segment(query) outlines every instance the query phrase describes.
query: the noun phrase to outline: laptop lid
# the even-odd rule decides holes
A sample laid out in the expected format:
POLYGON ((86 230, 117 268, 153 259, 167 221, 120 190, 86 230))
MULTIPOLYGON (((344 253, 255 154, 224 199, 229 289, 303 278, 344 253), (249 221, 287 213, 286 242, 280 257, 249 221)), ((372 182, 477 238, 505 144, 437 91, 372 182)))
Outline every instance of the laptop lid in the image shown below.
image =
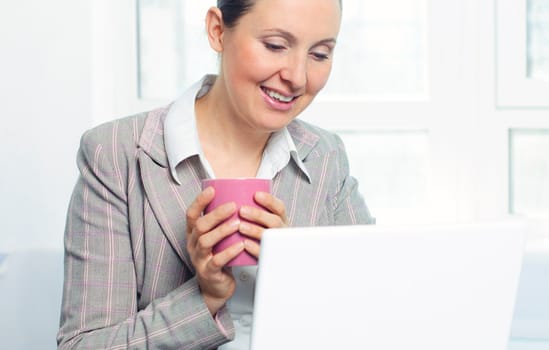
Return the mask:
POLYGON ((391 350, 414 349, 430 350, 451 349, 505 350, 507 346, 521 264, 525 235, 523 225, 506 223, 419 227, 339 226, 275 229, 267 230, 262 239, 255 297, 251 346, 252 350, 287 349, 362 349, 391 350))

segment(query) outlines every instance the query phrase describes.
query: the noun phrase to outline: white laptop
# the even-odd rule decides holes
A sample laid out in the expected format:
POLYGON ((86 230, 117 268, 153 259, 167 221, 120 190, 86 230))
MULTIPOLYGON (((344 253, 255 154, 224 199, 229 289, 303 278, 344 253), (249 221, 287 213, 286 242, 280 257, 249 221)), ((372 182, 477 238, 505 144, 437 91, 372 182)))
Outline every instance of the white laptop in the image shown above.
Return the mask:
POLYGON ((434 350, 503 350, 507 348, 525 240, 525 227, 515 223, 497 224, 486 223, 468 225, 413 227, 350 226, 275 229, 267 230, 263 236, 256 288, 251 345, 252 350, 289 349, 344 349, 402 350, 409 349, 434 350))

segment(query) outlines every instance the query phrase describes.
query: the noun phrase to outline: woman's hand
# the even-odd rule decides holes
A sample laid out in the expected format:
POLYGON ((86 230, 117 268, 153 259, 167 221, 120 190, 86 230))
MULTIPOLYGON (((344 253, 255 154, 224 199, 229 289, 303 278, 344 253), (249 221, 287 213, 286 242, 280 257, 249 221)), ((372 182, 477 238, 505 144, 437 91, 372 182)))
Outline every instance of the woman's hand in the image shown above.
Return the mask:
POLYGON ((227 203, 202 216, 202 212, 214 197, 215 191, 211 186, 200 193, 188 209, 186 214, 187 222, 187 248, 196 272, 197 279, 204 299, 212 315, 215 315, 218 311, 233 294, 236 287, 235 281, 230 269, 223 267, 245 249, 244 243, 239 242, 216 254, 212 250, 214 245, 224 238, 237 231, 241 221, 237 219, 222 223, 234 213, 236 209, 235 203, 227 203))
POLYGON ((263 192, 257 192, 254 197, 256 202, 267 210, 246 206, 242 206, 239 213, 241 218, 245 219, 250 222, 241 221, 238 229, 242 234, 252 238, 244 240, 245 250, 258 259, 261 246, 256 242, 261 240, 261 237, 265 228, 274 228, 287 227, 288 223, 285 206, 283 202, 269 193, 263 192))

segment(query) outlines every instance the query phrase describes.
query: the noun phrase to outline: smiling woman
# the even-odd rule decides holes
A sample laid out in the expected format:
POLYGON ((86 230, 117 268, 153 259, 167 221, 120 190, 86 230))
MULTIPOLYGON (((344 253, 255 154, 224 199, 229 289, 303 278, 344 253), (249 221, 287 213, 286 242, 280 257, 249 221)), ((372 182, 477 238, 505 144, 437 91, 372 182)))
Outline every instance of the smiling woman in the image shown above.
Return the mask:
MULTIPOLYGON (((246 15, 242 16, 235 27, 225 26, 221 10, 217 8, 209 9, 206 19, 207 34, 211 47, 221 55, 221 65, 219 77, 209 93, 197 102, 198 131, 207 130, 214 140, 224 140, 218 135, 232 129, 246 132, 248 141, 256 139, 259 144, 264 144, 271 132, 278 130, 285 126, 305 109, 327 82, 332 66, 332 55, 340 24, 340 9, 337 1, 323 1, 315 3, 290 1, 258 1, 246 15), (303 20, 302 14, 307 13, 315 8, 315 19, 307 16, 308 20, 303 20), (317 26, 316 21, 322 21, 322 26, 317 26), (223 118, 217 117, 222 113, 226 116, 223 118)), ((218 149, 212 150, 212 156, 228 145, 218 144, 218 149)), ((252 169, 246 176, 253 176, 256 170, 252 169)), ((250 149, 263 149, 257 146, 250 149)), ((216 165, 212 164, 215 172, 216 165)))
POLYGON ((350 175, 347 157, 342 141, 336 134, 296 119, 310 104, 325 85, 330 74, 341 21, 340 0, 258 0, 253 1, 221 1, 207 11, 205 25, 209 45, 219 55, 220 67, 217 75, 206 75, 190 87, 180 98, 164 107, 104 124, 90 130, 83 135, 78 156, 80 175, 71 199, 65 233, 65 282, 58 343, 60 348, 84 348, 243 349, 249 346, 250 323, 244 321, 252 315, 256 266, 225 268, 227 263, 244 251, 258 259, 264 229, 292 226, 370 224, 374 222, 359 191, 356 179, 350 175), (208 178, 254 178, 272 179, 272 193, 256 192, 254 198, 259 207, 245 206, 237 210, 234 202, 225 203, 204 214, 205 209, 215 196, 214 188, 201 189, 201 180, 208 178), (245 239, 218 252, 212 247, 237 230, 245 239))

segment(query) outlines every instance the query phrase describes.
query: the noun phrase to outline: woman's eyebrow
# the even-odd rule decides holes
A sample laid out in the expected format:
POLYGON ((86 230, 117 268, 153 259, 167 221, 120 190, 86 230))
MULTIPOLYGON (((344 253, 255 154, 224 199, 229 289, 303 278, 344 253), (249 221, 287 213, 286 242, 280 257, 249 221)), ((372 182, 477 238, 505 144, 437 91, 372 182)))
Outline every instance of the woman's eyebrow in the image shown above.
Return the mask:
MULTIPOLYGON (((271 28, 264 31, 268 32, 272 32, 282 36, 291 44, 296 44, 297 40, 296 36, 290 32, 287 31, 279 28, 271 28)), ((322 44, 335 44, 337 39, 333 38, 327 38, 321 40, 317 42, 314 46, 322 44)))
POLYGON ((294 43, 298 41, 297 40, 296 36, 292 34, 292 33, 282 29, 278 28, 270 28, 265 30, 266 32, 275 34, 280 35, 290 42, 290 43, 294 43))

